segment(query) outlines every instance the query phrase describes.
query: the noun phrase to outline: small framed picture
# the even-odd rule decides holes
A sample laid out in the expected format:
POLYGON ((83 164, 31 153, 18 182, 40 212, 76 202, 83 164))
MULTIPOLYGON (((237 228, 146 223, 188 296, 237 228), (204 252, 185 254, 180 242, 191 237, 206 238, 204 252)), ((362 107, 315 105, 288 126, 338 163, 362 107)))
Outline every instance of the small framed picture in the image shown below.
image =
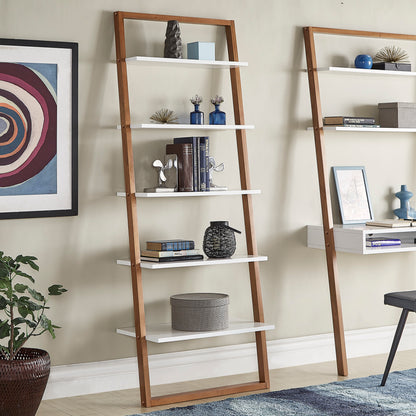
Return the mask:
POLYGON ((336 187, 342 222, 344 224, 355 224, 364 223, 373 219, 373 214, 368 190, 367 179, 364 166, 340 166, 338 167, 332 167, 336 187))

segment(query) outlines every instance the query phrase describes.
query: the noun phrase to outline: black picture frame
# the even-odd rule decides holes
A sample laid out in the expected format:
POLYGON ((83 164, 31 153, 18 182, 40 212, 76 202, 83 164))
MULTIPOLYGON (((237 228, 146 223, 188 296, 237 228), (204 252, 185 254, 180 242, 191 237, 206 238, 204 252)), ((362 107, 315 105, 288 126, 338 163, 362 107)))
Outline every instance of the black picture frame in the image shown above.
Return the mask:
MULTIPOLYGON (((19 125, 23 125, 22 133, 26 140, 25 159, 18 168, 11 161, 4 169, 11 169, 6 173, 0 170, 0 219, 9 219, 72 216, 78 215, 78 43, 53 41, 10 39, 0 38, 0 107, 3 90, 5 95, 15 97, 12 102, 15 106, 13 115, 21 113, 19 125), (15 185, 9 185, 14 180, 22 181, 26 176, 28 179, 15 185), (20 173, 31 166, 34 166, 30 172, 20 173), (17 179, 12 179, 17 171, 21 176, 17 179), (53 82, 49 82, 48 74, 52 74, 53 82), (27 101, 31 106, 24 104, 23 95, 27 101), (18 71, 12 71, 13 65, 17 67, 18 71), (30 176, 33 171, 37 171, 36 175, 30 176), (40 133, 35 139, 35 131, 40 133), (50 97, 55 98, 55 105, 50 97)), ((11 113, 5 111, 0 113, 0 139, 7 129, 11 130, 9 121, 11 113)), ((0 157, 7 159, 11 151, 5 155, 0 152, 0 157)), ((20 134, 16 127, 16 135, 20 134)), ((9 101, 4 99, 3 104, 9 101)))

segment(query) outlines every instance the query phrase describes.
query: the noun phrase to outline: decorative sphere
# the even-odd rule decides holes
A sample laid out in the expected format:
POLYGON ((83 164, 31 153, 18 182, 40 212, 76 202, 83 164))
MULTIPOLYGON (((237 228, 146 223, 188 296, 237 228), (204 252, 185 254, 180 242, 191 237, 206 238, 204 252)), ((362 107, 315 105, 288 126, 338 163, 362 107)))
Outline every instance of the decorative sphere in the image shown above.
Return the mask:
POLYGON ((355 59, 355 66, 356 68, 371 69, 373 64, 373 61, 371 56, 366 54, 359 54, 361 55, 357 55, 355 59))

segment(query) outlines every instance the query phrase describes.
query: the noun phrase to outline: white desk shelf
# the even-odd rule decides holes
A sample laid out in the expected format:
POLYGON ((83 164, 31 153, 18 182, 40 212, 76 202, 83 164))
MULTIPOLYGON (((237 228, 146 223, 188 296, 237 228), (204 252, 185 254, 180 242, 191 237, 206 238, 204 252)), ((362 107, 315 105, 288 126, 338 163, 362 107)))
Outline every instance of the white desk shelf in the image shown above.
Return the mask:
POLYGON ((136 56, 126 58, 126 62, 131 64, 138 63, 156 64, 161 65, 159 64, 173 65, 181 67, 191 66, 194 67, 217 68, 225 68, 248 67, 248 62, 225 61, 221 61, 186 59, 165 58, 159 57, 136 56))
MULTIPOLYGON (((164 193, 146 192, 136 192, 135 195, 138 198, 164 198, 187 197, 199 197, 222 196, 242 195, 255 194, 260 194, 262 190, 229 190, 227 191, 216 191, 202 192, 198 191, 188 192, 168 192, 164 193)), ((126 192, 117 192, 117 196, 122 197, 126 196, 126 192)))
MULTIPOLYGON (((360 254, 372 254, 391 253, 416 251, 416 246, 415 242, 416 236, 416 227, 391 228, 360 225, 334 225, 334 231, 335 247, 336 251, 360 254), (399 238, 401 241, 401 245, 397 246, 371 247, 366 247, 366 239, 369 237, 382 237, 399 238)), ((312 248, 325 249, 324 242, 323 227, 319 226, 307 225, 307 246, 312 248)))
MULTIPOLYGON (((159 263, 155 262, 143 261, 140 262, 140 267, 143 269, 164 269, 185 267, 208 266, 215 265, 232 264, 243 263, 256 262, 267 261, 269 257, 265 256, 258 256, 248 255, 246 256, 234 256, 230 258, 220 259, 213 259, 193 260, 183 261, 165 262, 159 263)), ((117 260, 117 264, 125 266, 131 266, 130 260, 117 260)))
MULTIPOLYGON (((146 340, 156 343, 163 343, 198 339, 240 334, 256 332, 261 331, 272 330, 276 327, 272 324, 270 324, 248 321, 231 321, 228 328, 221 330, 196 332, 194 331, 180 331, 172 329, 170 324, 165 324, 147 325, 146 340)), ((128 328, 117 328, 116 333, 136 338, 135 337, 135 327, 130 327, 128 328)))

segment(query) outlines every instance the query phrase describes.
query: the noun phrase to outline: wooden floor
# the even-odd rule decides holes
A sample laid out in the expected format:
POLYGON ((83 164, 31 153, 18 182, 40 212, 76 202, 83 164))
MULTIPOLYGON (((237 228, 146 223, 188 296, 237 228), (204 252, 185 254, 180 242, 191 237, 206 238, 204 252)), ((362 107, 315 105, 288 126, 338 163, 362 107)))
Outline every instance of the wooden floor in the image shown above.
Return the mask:
MULTIPOLYGON (((150 408, 141 408, 137 389, 106 393, 43 401, 36 416, 125 416, 137 413, 143 413, 166 408, 175 406, 163 406, 150 408)), ((335 362, 324 363, 279 369, 271 371, 271 390, 277 390, 326 383, 346 378, 337 376, 335 362)), ((242 375, 206 380, 154 387, 152 395, 160 395, 180 391, 184 391, 220 385, 250 381, 255 380, 255 375, 242 375)), ((349 359, 349 378, 354 378, 383 373, 388 354, 349 359)), ((412 368, 416 367, 416 350, 397 352, 391 371, 412 368)), ((205 402, 210 400, 203 400, 175 405, 182 406, 193 403, 205 402)))

